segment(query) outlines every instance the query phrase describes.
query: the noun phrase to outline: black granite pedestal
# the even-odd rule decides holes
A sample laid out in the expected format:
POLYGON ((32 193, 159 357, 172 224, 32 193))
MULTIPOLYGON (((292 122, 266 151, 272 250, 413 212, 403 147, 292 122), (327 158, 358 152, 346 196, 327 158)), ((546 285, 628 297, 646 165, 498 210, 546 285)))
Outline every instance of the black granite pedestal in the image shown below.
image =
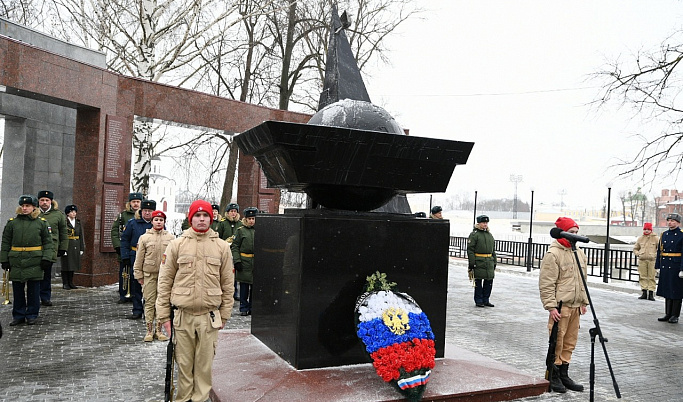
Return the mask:
POLYGON ((283 215, 259 215, 256 225, 253 299, 252 334, 296 369, 307 369, 366 363, 370 360, 356 334, 354 311, 356 298, 362 293, 367 277, 376 271, 388 274, 388 280, 398 283, 398 289, 412 296, 428 316, 435 336, 437 358, 444 356, 447 285, 449 221, 419 218, 410 215, 350 212, 322 209, 311 210, 289 210, 283 215))

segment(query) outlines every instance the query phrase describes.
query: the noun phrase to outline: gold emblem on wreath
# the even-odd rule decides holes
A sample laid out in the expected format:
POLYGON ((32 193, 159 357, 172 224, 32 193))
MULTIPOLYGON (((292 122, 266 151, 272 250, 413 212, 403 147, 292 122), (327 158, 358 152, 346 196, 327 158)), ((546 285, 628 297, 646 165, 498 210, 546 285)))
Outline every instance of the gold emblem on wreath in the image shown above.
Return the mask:
POLYGON ((411 328, 408 324, 409 320, 408 313, 402 309, 393 307, 384 311, 382 316, 383 318, 383 322, 391 331, 393 333, 397 335, 401 335, 411 328))

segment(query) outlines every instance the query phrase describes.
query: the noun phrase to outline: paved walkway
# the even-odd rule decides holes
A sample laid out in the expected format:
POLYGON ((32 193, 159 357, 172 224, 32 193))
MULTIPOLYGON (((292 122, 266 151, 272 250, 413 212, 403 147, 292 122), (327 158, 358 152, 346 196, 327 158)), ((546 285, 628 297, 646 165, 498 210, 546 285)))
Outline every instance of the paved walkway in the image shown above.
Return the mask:
MULTIPOLYGON (((37 325, 9 327, 12 306, 0 306, 0 317, 5 335, 0 341, 0 401, 162 401, 166 342, 142 343, 145 328, 141 320, 133 321, 125 318, 130 312, 131 304, 117 305, 117 288, 112 286, 64 291, 55 281, 52 307, 43 307, 37 325)), ((638 284, 603 284, 599 278, 591 278, 590 291, 603 334, 609 341, 606 346, 624 401, 662 402, 683 400, 683 324, 660 323, 655 318, 663 314, 663 301, 638 301, 638 284)), ((543 376, 547 339, 545 325, 547 314, 543 311, 538 297, 537 272, 528 273, 520 267, 501 266, 495 281, 491 300, 495 308, 478 308, 474 306, 464 260, 451 259, 449 274, 449 289, 447 337, 448 342, 515 367, 531 375, 543 376)), ((573 378, 586 386, 585 393, 545 394, 525 401, 585 401, 589 399, 588 389, 590 354, 590 337, 587 330, 593 326, 590 313, 583 317, 579 341, 570 370, 573 378)), ((595 401, 616 401, 601 345, 596 341, 595 355, 596 369, 595 401)), ((249 329, 250 318, 235 314, 228 322, 228 329, 249 329)))

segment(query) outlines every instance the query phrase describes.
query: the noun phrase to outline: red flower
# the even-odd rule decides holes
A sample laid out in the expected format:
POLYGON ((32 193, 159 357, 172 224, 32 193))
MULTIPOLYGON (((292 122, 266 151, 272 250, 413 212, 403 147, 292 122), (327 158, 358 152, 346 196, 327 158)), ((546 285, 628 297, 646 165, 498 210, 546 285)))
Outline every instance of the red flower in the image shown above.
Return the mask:
POLYGON ((374 366, 378 375, 386 382, 399 379, 401 369, 406 372, 410 372, 422 369, 430 369, 434 368, 435 364, 434 360, 436 351, 433 340, 416 338, 411 341, 392 345, 388 347, 380 349, 371 354, 374 366))

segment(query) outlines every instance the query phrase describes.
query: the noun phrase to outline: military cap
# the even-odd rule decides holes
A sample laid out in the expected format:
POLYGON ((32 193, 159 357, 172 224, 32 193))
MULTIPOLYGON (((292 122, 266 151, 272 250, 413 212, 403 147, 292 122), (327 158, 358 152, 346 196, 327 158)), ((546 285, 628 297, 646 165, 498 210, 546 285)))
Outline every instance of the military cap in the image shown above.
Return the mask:
POLYGON ((141 203, 141 208, 140 206, 141 211, 143 209, 156 210, 156 202, 153 200, 143 200, 141 203))
POLYGON ((54 198, 54 196, 53 192, 46 190, 42 190, 44 191, 39 191, 38 194, 37 198, 39 199, 42 198, 48 198, 51 200, 55 199, 54 198))
POLYGON ((238 213, 239 211, 239 205, 236 203, 231 203, 227 205, 226 212, 231 211, 229 210, 235 209, 238 213))
POLYGON ((211 204, 213 210, 217 210, 220 211, 220 206, 217 204, 211 204))
POLYGON ((39 206, 38 205, 38 199, 32 195, 28 195, 24 194, 26 195, 21 195, 19 198, 18 203, 20 206, 26 204, 31 204, 35 207, 39 206))
POLYGON ((128 201, 137 200, 143 200, 143 196, 142 193, 138 192, 133 192, 129 193, 128 201))
POLYGON ((415 217, 420 218, 426 218, 426 213, 424 212, 416 212, 414 215, 415 217))
POLYGON ((69 214, 71 211, 75 211, 77 212, 78 210, 76 205, 67 205, 65 208, 65 214, 69 214))
POLYGON ((671 213, 673 214, 669 214, 666 219, 669 220, 674 220, 680 223, 681 223, 681 215, 680 215, 677 213, 671 213))
POLYGON ((479 223, 485 222, 489 222, 489 217, 485 215, 481 215, 477 217, 476 218, 476 222, 479 223))
POLYGON ((159 210, 155 210, 152 214, 152 218, 156 217, 160 217, 166 220, 166 215, 163 211, 159 210))
POLYGON ((254 207, 249 207, 244 210, 244 216, 248 218, 249 217, 255 217, 258 213, 258 209, 254 207))
POLYGON ((442 207, 440 206, 433 206, 431 209, 431 213, 434 214, 441 212, 442 212, 442 207))

